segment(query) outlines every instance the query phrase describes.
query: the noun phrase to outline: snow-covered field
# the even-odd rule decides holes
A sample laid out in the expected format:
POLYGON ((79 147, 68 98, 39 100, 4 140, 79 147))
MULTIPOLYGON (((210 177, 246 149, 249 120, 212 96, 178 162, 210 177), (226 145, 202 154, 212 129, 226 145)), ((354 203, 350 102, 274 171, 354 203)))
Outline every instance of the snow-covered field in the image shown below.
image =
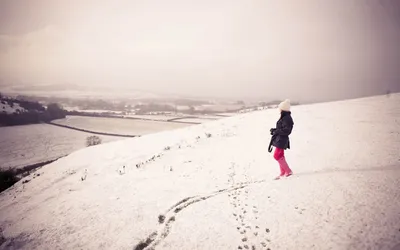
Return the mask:
MULTIPOLYGON (((0 127, 0 169, 17 168, 50 160, 66 155, 72 152, 86 147, 86 138, 92 134, 57 127, 45 124, 33 124, 35 125, 30 125, 6 127, 0 127)), ((117 140, 126 139, 121 137, 99 136, 104 143, 117 140)))
MULTIPOLYGON (((207 120, 215 120, 223 118, 223 117, 215 115, 211 115, 211 114, 209 115, 195 115, 197 118, 207 120)), ((231 116, 233 116, 232 114, 231 116)))
POLYGON ((227 117, 231 117, 237 115, 237 113, 219 113, 217 114, 223 116, 227 117))
POLYGON ((217 104, 215 105, 208 105, 198 106, 194 108, 197 110, 207 110, 217 112, 226 112, 228 111, 241 109, 243 106, 244 105, 226 104, 217 104))
MULTIPOLYGON (((181 118, 183 119, 179 119, 175 121, 184 122, 196 123, 200 124, 208 122, 213 121, 213 119, 208 118, 209 119, 205 118, 181 118)), ((220 119, 223 117, 218 118, 220 119)), ((214 119, 214 121, 215 120, 217 119, 214 119)))
POLYGON ((189 124, 170 123, 164 122, 150 121, 136 120, 132 119, 112 118, 93 117, 73 116, 67 116, 67 118, 53 121, 56 123, 61 125, 65 125, 87 130, 98 132, 117 134, 134 135, 140 135, 152 133, 185 127, 191 125, 189 124))
POLYGON ((270 137, 269 131, 278 118, 277 110, 259 111, 177 130, 158 133, 83 149, 40 169, 37 175, 27 177, 10 189, 0 194, 0 225, 4 237, 3 250, 13 247, 20 249, 262 249, 399 249, 400 240, 400 93, 387 98, 382 96, 348 101, 293 107, 294 129, 291 139, 291 150, 287 150, 287 159, 295 175, 279 181, 272 180, 278 173, 278 165, 267 151, 270 137))
POLYGON ((125 115, 125 117, 130 117, 140 119, 147 119, 157 121, 167 121, 171 119, 178 118, 179 118, 179 116, 169 115, 125 115))
POLYGON ((181 114, 181 116, 165 115, 133 115, 129 117, 144 119, 148 119, 158 121, 167 121, 172 119, 176 119, 178 121, 190 122, 201 123, 207 122, 211 120, 215 120, 223 118, 224 117, 212 115, 196 115, 198 114, 193 115, 189 115, 181 114), (192 117, 190 118, 184 118, 186 117, 192 117))

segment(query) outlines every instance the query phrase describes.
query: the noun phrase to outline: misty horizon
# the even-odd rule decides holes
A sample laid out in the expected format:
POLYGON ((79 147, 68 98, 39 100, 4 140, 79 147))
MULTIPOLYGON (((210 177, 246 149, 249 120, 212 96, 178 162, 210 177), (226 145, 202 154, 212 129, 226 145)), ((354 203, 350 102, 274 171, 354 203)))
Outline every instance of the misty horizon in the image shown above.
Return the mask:
POLYGON ((301 4, 294 0, 278 1, 210 1, 192 2, 173 0, 166 3, 162 1, 52 1, 48 0, 32 1, 20 1, 2 0, 0 4, 0 79, 2 83, 25 86, 54 85, 99 87, 108 86, 118 89, 138 89, 151 92, 168 93, 179 95, 245 99, 253 98, 288 99, 299 101, 318 101, 359 97, 400 91, 400 74, 398 67, 400 60, 400 34, 399 3, 391 0, 381 1, 322 1, 314 0, 301 4))

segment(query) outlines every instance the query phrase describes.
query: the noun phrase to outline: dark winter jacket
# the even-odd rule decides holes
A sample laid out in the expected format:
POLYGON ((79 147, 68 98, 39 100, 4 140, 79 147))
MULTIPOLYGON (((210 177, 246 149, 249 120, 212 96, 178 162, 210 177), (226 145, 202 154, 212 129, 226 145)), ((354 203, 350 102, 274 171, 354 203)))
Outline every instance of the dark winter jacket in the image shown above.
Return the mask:
POLYGON ((290 149, 290 145, 289 136, 291 134, 293 127, 294 123, 292 118, 291 116, 291 112, 281 111, 281 116, 276 125, 276 129, 273 132, 272 145, 277 148, 286 149, 290 149))

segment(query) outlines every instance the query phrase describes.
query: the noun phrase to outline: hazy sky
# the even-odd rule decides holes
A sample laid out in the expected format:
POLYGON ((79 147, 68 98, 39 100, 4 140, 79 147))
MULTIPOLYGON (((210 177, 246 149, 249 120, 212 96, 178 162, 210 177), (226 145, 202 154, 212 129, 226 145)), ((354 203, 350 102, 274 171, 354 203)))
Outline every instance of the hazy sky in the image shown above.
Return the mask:
POLYGON ((1 81, 35 84, 71 83, 75 84, 125 86, 184 94, 229 97, 261 97, 299 100, 350 97, 381 93, 389 89, 400 92, 400 7, 398 0, 175 0, 109 0, 0 0, 0 77, 1 81))

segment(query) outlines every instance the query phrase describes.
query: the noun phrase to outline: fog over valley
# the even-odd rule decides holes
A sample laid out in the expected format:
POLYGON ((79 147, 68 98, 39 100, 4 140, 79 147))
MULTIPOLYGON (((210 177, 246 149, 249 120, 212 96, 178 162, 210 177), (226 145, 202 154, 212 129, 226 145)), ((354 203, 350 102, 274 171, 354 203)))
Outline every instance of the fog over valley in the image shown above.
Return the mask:
POLYGON ((135 90, 164 95, 170 94, 179 96, 260 100, 284 99, 288 98, 302 102, 333 100, 396 92, 400 91, 400 74, 398 68, 400 60, 400 34, 399 3, 393 0, 377 1, 351 0, 324 1, 312 0, 305 3, 294 0, 213 1, 209 0, 192 2, 180 0, 120 1, 1 0, 0 5, 0 84, 28 91, 27 86, 35 87, 43 85, 50 91, 52 85, 59 87, 52 91, 69 91, 81 86, 81 91, 95 90, 104 85, 109 93, 120 92, 126 94, 135 90))

